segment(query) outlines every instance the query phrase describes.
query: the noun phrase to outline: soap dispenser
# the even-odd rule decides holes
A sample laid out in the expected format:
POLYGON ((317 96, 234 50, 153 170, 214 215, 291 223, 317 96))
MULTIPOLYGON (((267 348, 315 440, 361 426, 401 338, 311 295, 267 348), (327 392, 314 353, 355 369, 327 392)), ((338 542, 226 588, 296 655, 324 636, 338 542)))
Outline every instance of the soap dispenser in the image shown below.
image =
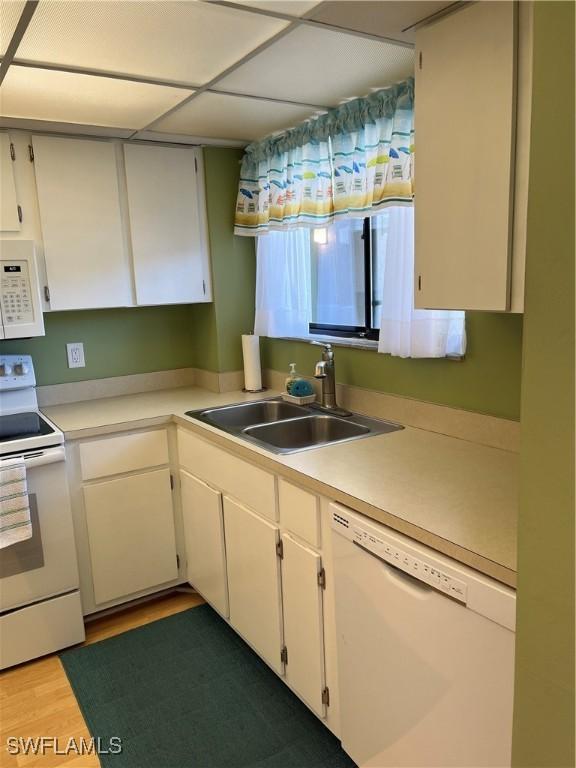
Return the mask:
POLYGON ((298 380, 298 375, 296 371, 296 363, 290 363, 290 368, 289 373, 285 381, 285 391, 290 394, 290 386, 292 382, 298 380))

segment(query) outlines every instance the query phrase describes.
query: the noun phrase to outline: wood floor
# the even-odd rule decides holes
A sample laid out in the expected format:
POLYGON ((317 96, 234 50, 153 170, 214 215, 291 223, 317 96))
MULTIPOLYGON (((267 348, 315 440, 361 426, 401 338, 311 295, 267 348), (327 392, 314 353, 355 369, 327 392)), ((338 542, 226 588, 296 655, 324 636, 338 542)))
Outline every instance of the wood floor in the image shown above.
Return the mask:
MULTIPOLYGON (((73 737, 79 742, 80 737, 90 740, 90 735, 58 656, 54 654, 19 666, 0 674, 0 768, 10 768, 40 766, 44 768, 53 768, 64 765, 68 768, 95 768, 100 765, 98 758, 92 755, 58 755, 51 751, 44 755, 10 755, 7 751, 7 737, 57 737, 61 748, 73 737)), ((202 598, 194 593, 175 593, 171 594, 89 622, 86 627, 86 644, 93 643, 203 603, 202 598)))

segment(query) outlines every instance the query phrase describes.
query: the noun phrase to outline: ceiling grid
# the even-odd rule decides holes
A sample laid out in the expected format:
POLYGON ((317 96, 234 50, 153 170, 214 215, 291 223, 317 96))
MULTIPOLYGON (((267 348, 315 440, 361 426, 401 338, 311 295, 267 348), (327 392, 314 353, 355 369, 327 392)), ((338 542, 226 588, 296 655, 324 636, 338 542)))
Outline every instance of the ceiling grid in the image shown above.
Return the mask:
POLYGON ((230 2, 223 0, 136 0, 128 3, 111 0, 77 0, 71 4, 61 0, 0 0, 0 76, 6 77, 0 89, 0 127, 53 126, 56 131, 93 133, 98 126, 108 135, 145 139, 213 142, 245 143, 297 124, 349 98, 359 96, 409 76, 413 70, 413 33, 407 30, 430 12, 435 13, 454 3, 412 0, 365 0, 316 2, 309 0, 261 0, 230 2))

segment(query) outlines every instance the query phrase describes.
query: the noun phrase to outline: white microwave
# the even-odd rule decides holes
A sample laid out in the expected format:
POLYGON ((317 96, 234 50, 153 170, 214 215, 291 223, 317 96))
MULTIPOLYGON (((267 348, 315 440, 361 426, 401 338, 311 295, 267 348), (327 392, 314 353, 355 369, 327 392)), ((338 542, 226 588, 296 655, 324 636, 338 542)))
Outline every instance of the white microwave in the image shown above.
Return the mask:
POLYGON ((32 240, 0 240, 0 339, 8 339, 25 338, 45 335, 44 324, 34 244, 32 240))

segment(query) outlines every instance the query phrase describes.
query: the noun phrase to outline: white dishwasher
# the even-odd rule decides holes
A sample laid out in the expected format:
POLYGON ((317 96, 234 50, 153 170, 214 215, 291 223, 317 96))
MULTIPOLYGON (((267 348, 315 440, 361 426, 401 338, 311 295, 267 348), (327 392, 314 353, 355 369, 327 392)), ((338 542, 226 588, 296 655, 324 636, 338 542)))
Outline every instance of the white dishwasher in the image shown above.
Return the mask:
POLYGON ((337 642, 341 717, 342 746, 360 767, 387 768, 473 768, 510 766, 511 755, 514 661, 515 592, 499 583, 375 522, 335 504, 330 504, 335 581, 337 642))

